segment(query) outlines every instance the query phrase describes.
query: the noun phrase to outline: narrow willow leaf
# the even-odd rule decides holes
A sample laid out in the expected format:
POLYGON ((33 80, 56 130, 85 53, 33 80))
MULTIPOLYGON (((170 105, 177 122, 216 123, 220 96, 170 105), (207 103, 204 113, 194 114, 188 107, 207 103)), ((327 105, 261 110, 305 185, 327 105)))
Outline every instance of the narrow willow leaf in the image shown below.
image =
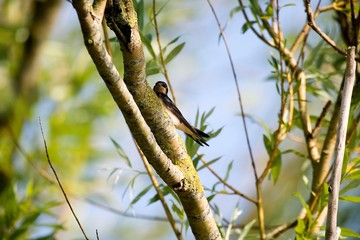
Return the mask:
MULTIPOLYGON (((159 190, 160 189, 163 196, 163 197, 167 196, 167 195, 172 193, 172 190, 167 186, 162 185, 164 184, 160 184, 159 186, 159 190)), ((149 201, 148 205, 150 205, 156 202, 160 199, 158 194, 156 193, 149 201)))
POLYGON ((256 24, 256 21, 248 21, 250 22, 245 22, 242 26, 241 28, 242 32, 242 33, 246 33, 252 26, 254 24, 256 24))
POLYGON ((136 11, 138 19, 138 29, 139 27, 140 31, 142 31, 144 27, 144 0, 141 0, 137 1, 133 1, 135 6, 136 11))
POLYGON ((229 16, 230 19, 233 18, 234 15, 239 12, 243 10, 244 10, 244 8, 240 6, 236 6, 238 7, 235 7, 230 11, 229 16))
POLYGON ((172 210, 176 213, 180 220, 184 220, 185 214, 184 216, 184 211, 180 208, 173 202, 172 203, 172 207, 171 205, 172 210))
POLYGON ((136 196, 131 202, 128 208, 128 209, 130 208, 140 200, 153 186, 151 183, 150 185, 149 185, 145 188, 137 195, 136 196))
POLYGON ((245 238, 248 234, 251 229, 255 223, 256 221, 256 219, 253 219, 253 220, 249 222, 249 223, 245 225, 238 239, 238 240, 242 240, 245 239, 245 238))
POLYGON ((344 201, 358 203, 360 202, 360 196, 340 196, 339 199, 344 201))
POLYGON ((263 135, 263 141, 267 152, 269 156, 270 156, 272 149, 272 144, 270 139, 265 135, 263 135))
POLYGON ((118 153, 123 160, 125 160, 126 164, 130 167, 132 167, 131 161, 130 160, 123 149, 114 139, 110 137, 111 140, 114 145, 115 146, 118 153))
POLYGON ((231 170, 233 165, 233 161, 231 161, 227 168, 226 175, 225 174, 224 180, 227 181, 229 177, 230 173, 231 170))
POLYGON ((170 52, 165 59, 165 64, 169 63, 171 60, 179 54, 185 45, 185 42, 184 42, 180 44, 170 51, 170 52))
POLYGON ((179 35, 178 37, 177 37, 172 40, 163 48, 163 52, 165 52, 169 46, 177 42, 180 37, 179 35))
POLYGON ((213 194, 209 196, 208 195, 207 199, 209 203, 210 203, 212 199, 217 195, 215 194, 213 194))
POLYGON ((214 163, 218 161, 221 157, 218 157, 214 159, 209 161, 205 164, 198 168, 197 171, 203 170, 202 169, 207 167, 208 166, 209 166, 214 163))
POLYGON ((282 160, 281 155, 279 150, 277 148, 276 152, 277 152, 271 167, 271 175, 275 185, 275 183, 276 183, 280 174, 282 164, 282 160))
MULTIPOLYGON (((306 211, 307 216, 309 220, 309 225, 312 225, 313 220, 311 211, 310 211, 309 207, 306 202, 304 198, 303 198, 301 194, 297 193, 295 193, 294 196, 297 197, 300 201, 302 205, 306 211)), ((299 223, 298 224, 299 226, 299 223)))
POLYGON ((344 194, 349 191, 359 186, 360 184, 360 179, 355 179, 351 181, 345 186, 340 190, 340 195, 344 194))
POLYGON ((356 238, 360 239, 360 235, 352 230, 348 228, 340 227, 341 231, 341 236, 345 237, 349 237, 356 238))
POLYGON ((154 60, 155 58, 156 60, 156 55, 154 50, 151 44, 151 35, 144 36, 140 31, 140 35, 142 43, 143 43, 148 51, 154 60))

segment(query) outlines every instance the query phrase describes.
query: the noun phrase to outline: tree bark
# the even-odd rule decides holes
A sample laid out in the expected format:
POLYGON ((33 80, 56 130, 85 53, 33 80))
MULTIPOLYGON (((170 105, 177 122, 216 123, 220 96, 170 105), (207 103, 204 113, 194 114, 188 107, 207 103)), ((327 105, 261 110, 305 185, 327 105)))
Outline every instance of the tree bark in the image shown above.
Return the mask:
POLYGON ((137 17, 131 0, 110 0, 106 1, 102 0, 95 1, 92 7, 87 0, 73 0, 73 4, 77 12, 87 49, 105 83, 123 114, 134 138, 144 154, 159 175, 178 195, 182 203, 190 224, 193 233, 197 239, 221 239, 220 234, 206 198, 200 180, 182 141, 170 119, 165 113, 158 99, 150 86, 146 83, 145 62, 142 45, 137 25, 137 17), (108 26, 114 31, 120 43, 120 47, 123 55, 124 69, 124 79, 121 78, 110 57, 104 48, 100 31, 105 5, 106 4, 105 14, 108 26))

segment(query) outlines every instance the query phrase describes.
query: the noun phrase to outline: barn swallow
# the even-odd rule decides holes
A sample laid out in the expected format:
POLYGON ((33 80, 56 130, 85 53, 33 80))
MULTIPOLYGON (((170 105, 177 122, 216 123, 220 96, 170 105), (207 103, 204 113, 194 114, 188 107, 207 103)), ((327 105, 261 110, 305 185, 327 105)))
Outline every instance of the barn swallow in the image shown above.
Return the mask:
POLYGON ((173 102, 168 96, 167 94, 168 92, 168 88, 166 83, 162 81, 157 81, 153 89, 157 95, 161 102, 164 108, 174 124, 176 128, 184 132, 184 133, 190 137, 195 141, 202 146, 204 145, 209 146, 206 142, 204 138, 208 138, 211 137, 207 134, 189 124, 189 122, 185 119, 180 111, 173 102))

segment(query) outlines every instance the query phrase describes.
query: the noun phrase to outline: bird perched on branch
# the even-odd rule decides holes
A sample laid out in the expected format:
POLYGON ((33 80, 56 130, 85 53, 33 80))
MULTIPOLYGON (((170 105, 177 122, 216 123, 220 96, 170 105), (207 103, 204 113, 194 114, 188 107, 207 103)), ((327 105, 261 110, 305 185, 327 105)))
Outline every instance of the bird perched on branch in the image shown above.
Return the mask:
POLYGON ((204 145, 209 146, 206 142, 204 138, 208 138, 211 137, 207 134, 189 124, 189 122, 185 119, 180 111, 168 96, 167 94, 168 92, 168 87, 166 83, 162 81, 159 81, 155 84, 153 89, 159 98, 164 108, 174 124, 176 128, 182 131, 187 135, 193 139, 195 141, 202 146, 204 145))

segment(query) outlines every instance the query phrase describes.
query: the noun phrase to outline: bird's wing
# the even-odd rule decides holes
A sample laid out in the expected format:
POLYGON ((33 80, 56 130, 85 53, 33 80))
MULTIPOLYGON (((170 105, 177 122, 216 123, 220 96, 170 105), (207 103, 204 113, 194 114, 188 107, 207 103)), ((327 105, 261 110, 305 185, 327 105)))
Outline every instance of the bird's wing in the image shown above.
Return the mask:
POLYGON ((193 134, 198 135, 197 131, 194 128, 189 122, 185 119, 180 111, 168 96, 164 94, 159 94, 159 96, 163 102, 166 108, 179 119, 180 123, 184 124, 193 134))

